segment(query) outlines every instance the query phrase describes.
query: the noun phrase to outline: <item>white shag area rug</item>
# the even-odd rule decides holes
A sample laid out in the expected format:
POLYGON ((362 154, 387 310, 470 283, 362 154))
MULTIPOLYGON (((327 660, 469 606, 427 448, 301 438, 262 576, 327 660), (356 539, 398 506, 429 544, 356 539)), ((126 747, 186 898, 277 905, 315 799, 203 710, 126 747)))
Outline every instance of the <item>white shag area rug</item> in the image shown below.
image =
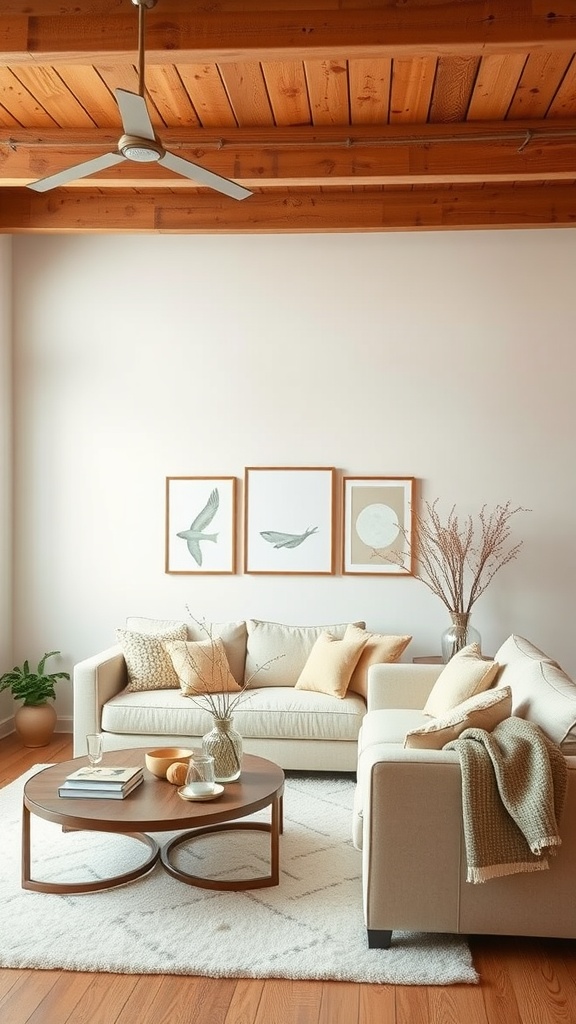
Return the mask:
MULTIPOLYGON (((368 950, 362 910, 361 855, 351 844, 351 820, 354 783, 349 777, 288 777, 284 802, 284 833, 281 839, 281 883, 276 887, 240 892, 215 891, 192 887, 169 876, 159 864, 144 878, 117 888, 83 895, 57 895, 23 891, 20 884, 21 798, 23 781, 44 766, 39 765, 0 792, 1 849, 0 868, 0 966, 7 967, 148 974, 161 973, 223 977, 319 979, 410 985, 442 985, 478 982, 467 941, 455 936, 396 932, 390 950, 368 950)), ((111 875, 143 861, 147 849, 131 838, 93 833, 63 833, 59 826, 32 816, 32 873, 35 878, 76 881, 111 875)), ((267 874, 269 835, 252 831, 199 839, 178 851, 179 862, 198 873, 235 877, 267 874)), ((155 837, 164 842, 170 834, 162 833, 155 837)))

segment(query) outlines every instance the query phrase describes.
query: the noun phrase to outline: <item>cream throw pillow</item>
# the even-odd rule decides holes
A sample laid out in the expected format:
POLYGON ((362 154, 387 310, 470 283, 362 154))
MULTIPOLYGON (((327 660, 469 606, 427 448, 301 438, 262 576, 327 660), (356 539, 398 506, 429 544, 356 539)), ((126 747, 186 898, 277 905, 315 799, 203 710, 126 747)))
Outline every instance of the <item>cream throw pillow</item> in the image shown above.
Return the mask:
POLYGON ((367 676, 369 667, 374 664, 389 663, 396 662, 400 657, 412 638, 411 636, 398 636, 373 633, 364 630, 353 624, 348 624, 344 636, 345 640, 359 640, 363 638, 365 642, 358 661, 351 678, 348 690, 358 693, 366 700, 367 696, 367 676))
POLYGON ((163 645, 163 640, 184 640, 187 634, 186 624, 182 624, 172 629, 154 635, 135 632, 120 628, 116 630, 116 637, 122 648, 128 671, 128 691, 138 691, 179 688, 179 682, 170 658, 163 645))
POLYGON ((322 632, 314 644, 303 669, 295 685, 295 689, 325 693, 341 699, 345 697, 352 674, 361 654, 366 641, 365 637, 350 639, 340 639, 328 632, 322 632))
POLYGON ((474 643, 467 646, 454 655, 439 675, 423 710, 425 714, 439 717, 472 696, 489 688, 496 677, 500 665, 496 662, 483 659, 478 644, 474 643))
POLYGON ((165 641, 164 646, 170 657, 183 694, 188 696, 206 693, 241 692, 241 688, 232 675, 221 638, 214 638, 201 641, 165 641))
POLYGON ((404 747, 420 749, 441 749, 448 743, 458 738, 466 728, 480 728, 490 732, 503 720, 511 716, 512 696, 509 686, 478 693, 462 703, 443 716, 407 733, 404 742, 404 747))

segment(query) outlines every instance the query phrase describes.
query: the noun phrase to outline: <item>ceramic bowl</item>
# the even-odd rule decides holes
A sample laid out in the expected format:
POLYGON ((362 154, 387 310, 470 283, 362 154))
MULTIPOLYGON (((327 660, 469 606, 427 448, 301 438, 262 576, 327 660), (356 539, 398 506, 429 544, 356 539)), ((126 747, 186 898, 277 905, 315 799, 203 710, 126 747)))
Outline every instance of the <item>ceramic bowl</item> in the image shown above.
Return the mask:
POLYGON ((170 765, 176 762, 183 763, 187 763, 189 759, 193 754, 193 750, 188 748, 167 747, 165 748, 159 748, 145 752, 145 760, 146 766, 150 772, 159 778, 166 778, 166 773, 170 765))

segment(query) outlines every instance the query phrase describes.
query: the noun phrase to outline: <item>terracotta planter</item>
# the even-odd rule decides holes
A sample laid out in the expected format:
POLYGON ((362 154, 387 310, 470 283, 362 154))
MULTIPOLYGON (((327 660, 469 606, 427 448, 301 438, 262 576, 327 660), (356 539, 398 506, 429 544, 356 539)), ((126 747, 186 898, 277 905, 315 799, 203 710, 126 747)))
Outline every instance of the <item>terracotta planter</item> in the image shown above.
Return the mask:
POLYGON ((54 733, 57 717, 53 704, 47 703, 38 705, 23 705, 15 712, 15 730, 25 747, 39 747, 48 745, 54 733))

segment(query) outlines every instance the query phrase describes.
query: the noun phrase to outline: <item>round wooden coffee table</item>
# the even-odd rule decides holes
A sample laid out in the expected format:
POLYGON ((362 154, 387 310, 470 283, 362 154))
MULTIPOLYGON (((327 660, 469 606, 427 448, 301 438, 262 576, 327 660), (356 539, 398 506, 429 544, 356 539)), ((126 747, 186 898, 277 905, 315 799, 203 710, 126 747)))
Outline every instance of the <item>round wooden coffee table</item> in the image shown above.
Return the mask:
POLYGON ((159 860, 171 875, 191 885, 222 890, 241 890, 274 886, 279 883, 279 837, 282 831, 284 773, 279 766, 261 757, 243 755, 241 779, 225 785, 223 794, 213 801, 199 802, 184 801, 178 794, 177 787, 152 775, 144 765, 145 747, 106 752, 102 765, 144 766, 144 782, 123 800, 96 798, 60 798, 57 789, 70 773, 86 764, 85 757, 59 763, 41 771, 25 783, 23 796, 22 837, 22 888, 49 893, 85 893, 125 884, 147 873, 159 860), (65 831, 87 830, 131 836, 148 846, 149 855, 142 865, 127 872, 97 881, 66 883, 44 881, 33 878, 31 859, 31 818, 35 815, 61 825, 65 831), (211 832, 227 832, 234 829, 270 832, 270 871, 268 875, 236 880, 211 879, 190 874, 176 867, 171 860, 172 850, 186 841, 211 832), (269 805, 271 809, 271 822, 234 822, 269 805), (181 831, 185 832, 161 847, 147 832, 181 831))

